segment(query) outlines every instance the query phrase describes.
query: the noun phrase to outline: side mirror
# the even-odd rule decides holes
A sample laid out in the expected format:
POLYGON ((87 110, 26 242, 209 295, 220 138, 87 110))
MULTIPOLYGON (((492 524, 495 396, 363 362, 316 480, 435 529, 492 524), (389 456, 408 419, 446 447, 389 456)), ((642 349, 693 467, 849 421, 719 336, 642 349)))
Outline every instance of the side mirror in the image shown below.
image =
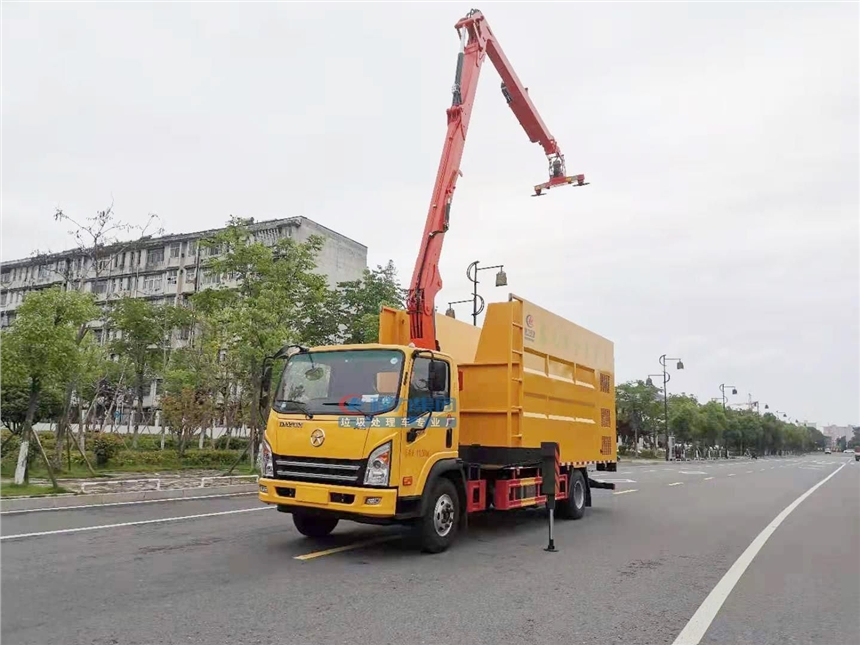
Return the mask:
POLYGON ((448 388, 448 364, 443 361, 434 360, 430 362, 429 371, 429 387, 431 394, 446 392, 448 388))

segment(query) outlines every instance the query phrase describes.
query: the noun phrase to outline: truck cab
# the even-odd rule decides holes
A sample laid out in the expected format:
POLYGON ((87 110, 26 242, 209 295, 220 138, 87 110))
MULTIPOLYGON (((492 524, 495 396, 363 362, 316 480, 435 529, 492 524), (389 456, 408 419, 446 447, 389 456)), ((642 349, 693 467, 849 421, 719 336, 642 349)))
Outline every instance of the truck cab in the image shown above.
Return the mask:
MULTIPOLYGON (((320 347, 295 353, 287 360, 274 396, 262 448, 263 473, 260 482, 260 500, 292 513, 299 532, 315 537, 329 533, 341 518, 376 524, 413 520, 421 514, 421 500, 430 477, 446 472, 458 473, 458 389, 450 386, 458 368, 451 357, 441 353, 402 345, 375 344, 320 347)), ((451 483, 462 488, 458 476, 451 483)), ((462 508, 461 504, 451 504, 451 508, 462 508)))

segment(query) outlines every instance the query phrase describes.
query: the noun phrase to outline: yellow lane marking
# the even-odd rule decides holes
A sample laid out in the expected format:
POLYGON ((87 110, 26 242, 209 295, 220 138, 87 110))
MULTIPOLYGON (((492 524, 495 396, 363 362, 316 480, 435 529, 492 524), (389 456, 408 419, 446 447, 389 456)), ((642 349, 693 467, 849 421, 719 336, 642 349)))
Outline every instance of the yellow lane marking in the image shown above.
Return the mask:
POLYGON ((612 494, 614 495, 621 495, 629 493, 637 492, 638 489, 627 489, 625 490, 617 491, 612 494))
POLYGON ((382 536, 361 541, 347 545, 332 548, 303 555, 295 556, 294 559, 304 561, 359 548, 385 542, 391 541, 402 538, 402 535, 398 534, 396 535, 390 535, 382 536))

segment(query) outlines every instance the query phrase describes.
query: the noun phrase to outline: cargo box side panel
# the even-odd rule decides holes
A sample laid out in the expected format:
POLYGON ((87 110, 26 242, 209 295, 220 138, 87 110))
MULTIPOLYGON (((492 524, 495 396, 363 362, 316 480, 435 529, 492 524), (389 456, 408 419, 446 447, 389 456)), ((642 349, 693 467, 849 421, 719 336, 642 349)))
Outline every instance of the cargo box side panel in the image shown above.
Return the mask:
POLYGON ((542 441, 558 441, 562 461, 580 463, 616 461, 616 436, 614 390, 614 347, 610 341, 527 301, 522 301, 524 344, 524 402, 522 447, 539 447, 542 441))
POLYGON ((511 447, 510 435, 508 431, 509 416, 511 423, 515 428, 519 427, 520 419, 518 415, 509 414, 506 385, 507 373, 507 365, 492 364, 488 365, 461 365, 463 388, 460 392, 460 444, 505 447, 511 447))

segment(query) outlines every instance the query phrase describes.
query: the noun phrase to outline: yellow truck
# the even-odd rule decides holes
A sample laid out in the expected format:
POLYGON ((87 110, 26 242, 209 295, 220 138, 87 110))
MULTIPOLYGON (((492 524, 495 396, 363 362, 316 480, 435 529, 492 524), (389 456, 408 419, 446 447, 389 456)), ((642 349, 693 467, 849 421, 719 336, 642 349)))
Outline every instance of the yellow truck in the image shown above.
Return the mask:
POLYGON ((274 399, 263 442, 259 499, 293 515, 295 526, 304 535, 316 537, 330 533, 341 519, 374 524, 413 524, 423 549, 434 553, 446 549, 471 513, 536 506, 547 502, 541 491, 541 445, 550 441, 558 446, 557 518, 579 519, 590 504, 592 487, 613 487, 590 479, 587 467, 614 472, 617 464, 613 345, 610 341, 512 294, 507 302, 489 304, 482 328, 436 314, 436 332, 441 351, 419 348, 410 343, 408 312, 384 308, 380 318, 380 343, 298 349, 287 360, 274 399))

